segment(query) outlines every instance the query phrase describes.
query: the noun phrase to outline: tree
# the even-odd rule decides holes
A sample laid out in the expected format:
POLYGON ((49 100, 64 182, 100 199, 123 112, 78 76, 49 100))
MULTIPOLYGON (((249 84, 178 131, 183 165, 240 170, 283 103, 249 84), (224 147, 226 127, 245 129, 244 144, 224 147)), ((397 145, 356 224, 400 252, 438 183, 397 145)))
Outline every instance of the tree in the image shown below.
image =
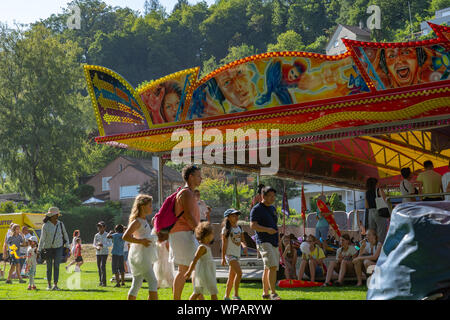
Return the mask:
POLYGON ((326 45, 327 45, 329 40, 325 35, 321 35, 312 43, 307 46, 306 45, 305 51, 310 52, 325 54, 326 52, 326 45))
POLYGON ((165 9, 158 0, 145 0, 144 5, 144 14, 146 15, 150 13, 155 12, 164 16, 165 14, 165 9))
POLYGON ((436 11, 444 9, 450 7, 450 0, 431 0, 431 2, 429 8, 429 14, 432 16, 434 16, 436 11))
POLYGON ((86 97, 82 97, 80 93, 84 85, 82 66, 77 62, 82 50, 72 41, 62 42, 42 26, 36 26, 26 32, 18 29, 10 30, 0 24, 0 124, 0 141, 0 162, 3 170, 11 181, 15 183, 18 190, 37 200, 43 193, 57 189, 65 190, 76 183, 76 175, 86 127, 82 122, 89 107, 86 97))
POLYGON ((0 203, 0 213, 13 213, 17 211, 16 209, 17 209, 16 205, 11 201, 5 201, 0 203))
POLYGON ((189 2, 186 0, 178 0, 173 9, 173 11, 180 10, 184 9, 183 8, 183 6, 189 6, 189 2))
POLYGON ((324 34, 324 33, 331 25, 327 18, 327 13, 325 5, 328 1, 320 0, 322 1, 312 0, 297 1, 289 7, 288 12, 287 29, 295 31, 302 36, 304 43, 309 44, 313 42, 317 37, 324 34))
POLYGON ((56 34, 62 35, 64 39, 69 39, 77 43, 82 48, 83 53, 80 57, 80 61, 91 64, 92 62, 88 53, 89 48, 94 41, 98 32, 107 34, 116 30, 127 30, 138 14, 129 8, 112 7, 100 0, 73 0, 64 8, 62 14, 52 14, 49 18, 36 23, 51 29, 56 34), (67 26, 67 20, 73 13, 71 8, 78 7, 80 14, 80 29, 69 29, 67 26))
POLYGON ((272 4, 272 26, 273 32, 275 35, 280 34, 286 31, 287 13, 288 9, 284 3, 284 1, 278 0, 274 0, 272 4))
POLYGON ((346 211, 346 207, 344 203, 339 199, 339 195, 337 193, 333 193, 329 199, 331 210, 336 211, 346 211))
POLYGON ((305 47, 302 41, 302 37, 299 34, 292 30, 289 30, 284 33, 280 34, 277 39, 277 43, 275 44, 269 44, 267 48, 267 51, 271 52, 284 51, 300 51, 304 50, 305 47))
POLYGON ((200 78, 202 78, 213 71, 219 67, 218 63, 216 62, 216 58, 213 56, 210 57, 210 58, 204 61, 202 67, 200 71, 200 78))
POLYGON ((246 4, 246 0, 222 0, 211 6, 209 16, 201 23, 200 28, 201 31, 206 40, 204 48, 205 52, 207 53, 205 57, 208 58, 212 55, 219 59, 222 59, 230 46, 238 46, 245 42, 248 33, 247 26, 246 4))
POLYGON ((228 54, 222 59, 220 61, 221 65, 224 65, 231 62, 247 57, 254 55, 257 53, 254 47, 246 44, 241 44, 243 45, 230 47, 228 50, 228 54))

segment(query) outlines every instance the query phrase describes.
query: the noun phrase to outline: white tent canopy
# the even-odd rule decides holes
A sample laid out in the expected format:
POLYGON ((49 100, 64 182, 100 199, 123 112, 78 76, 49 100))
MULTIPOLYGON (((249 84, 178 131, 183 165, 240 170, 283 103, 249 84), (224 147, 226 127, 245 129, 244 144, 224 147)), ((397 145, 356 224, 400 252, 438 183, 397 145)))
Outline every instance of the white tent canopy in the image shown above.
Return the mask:
POLYGON ((83 204, 90 204, 102 203, 106 202, 102 200, 94 197, 92 197, 82 203, 83 204))

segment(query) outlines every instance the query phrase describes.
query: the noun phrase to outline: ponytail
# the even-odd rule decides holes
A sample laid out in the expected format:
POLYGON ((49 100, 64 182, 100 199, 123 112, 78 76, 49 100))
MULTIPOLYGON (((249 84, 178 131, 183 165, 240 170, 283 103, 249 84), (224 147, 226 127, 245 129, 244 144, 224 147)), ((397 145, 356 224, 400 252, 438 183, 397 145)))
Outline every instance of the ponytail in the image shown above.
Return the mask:
POLYGON ((231 224, 228 219, 228 217, 225 217, 222 223, 222 228, 223 226, 226 230, 225 237, 228 238, 231 232, 231 224))

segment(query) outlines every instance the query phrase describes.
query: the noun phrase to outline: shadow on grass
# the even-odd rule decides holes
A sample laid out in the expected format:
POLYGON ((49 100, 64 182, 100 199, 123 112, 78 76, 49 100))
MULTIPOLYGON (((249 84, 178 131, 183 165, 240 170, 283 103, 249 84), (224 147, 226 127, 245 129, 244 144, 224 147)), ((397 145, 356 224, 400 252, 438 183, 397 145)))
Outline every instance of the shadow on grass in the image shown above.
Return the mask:
POLYGON ((309 287, 289 288, 281 288, 277 287, 277 289, 280 289, 286 292, 290 292, 290 291, 294 292, 299 291, 299 289, 303 291, 316 292, 318 293, 323 292, 366 292, 368 288, 362 287, 343 286, 345 287, 309 287))
POLYGON ((75 292, 92 293, 100 293, 109 292, 108 290, 96 289, 62 289, 59 291, 66 292, 75 292))
MULTIPOLYGON (((368 288, 363 286, 359 287, 349 285, 345 285, 341 287, 334 286, 326 287, 306 287, 288 288, 284 288, 276 287, 277 290, 282 290, 286 292, 296 292, 300 290, 304 291, 317 292, 344 292, 348 291, 357 292, 366 292, 368 288)), ((262 282, 241 282, 240 287, 251 289, 262 289, 262 282)))

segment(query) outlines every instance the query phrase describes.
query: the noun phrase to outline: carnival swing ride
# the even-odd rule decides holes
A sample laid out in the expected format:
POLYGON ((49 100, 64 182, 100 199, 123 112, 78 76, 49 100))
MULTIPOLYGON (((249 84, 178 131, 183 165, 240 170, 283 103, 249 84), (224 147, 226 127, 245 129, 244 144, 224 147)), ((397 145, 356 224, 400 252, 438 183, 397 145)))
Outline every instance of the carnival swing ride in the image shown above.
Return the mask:
MULTIPOLYGON (((333 56, 303 52, 269 52, 241 59, 220 67, 201 79, 197 67, 177 72, 156 80, 146 82, 135 89, 118 74, 104 67, 89 65, 83 67, 99 130, 96 142, 117 147, 141 150, 169 159, 175 150, 186 148, 174 134, 181 131, 189 137, 187 141, 193 148, 182 156, 190 159, 197 153, 210 152, 216 160, 215 166, 231 167, 226 160, 228 151, 251 150, 271 147, 275 135, 279 149, 279 165, 276 175, 285 178, 363 190, 367 177, 375 177, 385 185, 395 187, 400 181, 400 169, 409 166, 414 173, 422 171, 424 160, 432 160, 437 172, 446 172, 450 157, 450 28, 429 23, 437 38, 422 41, 398 43, 362 42, 342 39, 348 49, 345 53, 333 56), (237 144, 226 144, 218 137, 228 129, 234 129, 237 144), (215 138, 197 139, 195 129, 204 134, 208 132, 215 138), (267 136, 248 133, 266 130, 267 136)), ((232 164, 233 169, 258 173, 262 164, 245 162, 232 164)))

